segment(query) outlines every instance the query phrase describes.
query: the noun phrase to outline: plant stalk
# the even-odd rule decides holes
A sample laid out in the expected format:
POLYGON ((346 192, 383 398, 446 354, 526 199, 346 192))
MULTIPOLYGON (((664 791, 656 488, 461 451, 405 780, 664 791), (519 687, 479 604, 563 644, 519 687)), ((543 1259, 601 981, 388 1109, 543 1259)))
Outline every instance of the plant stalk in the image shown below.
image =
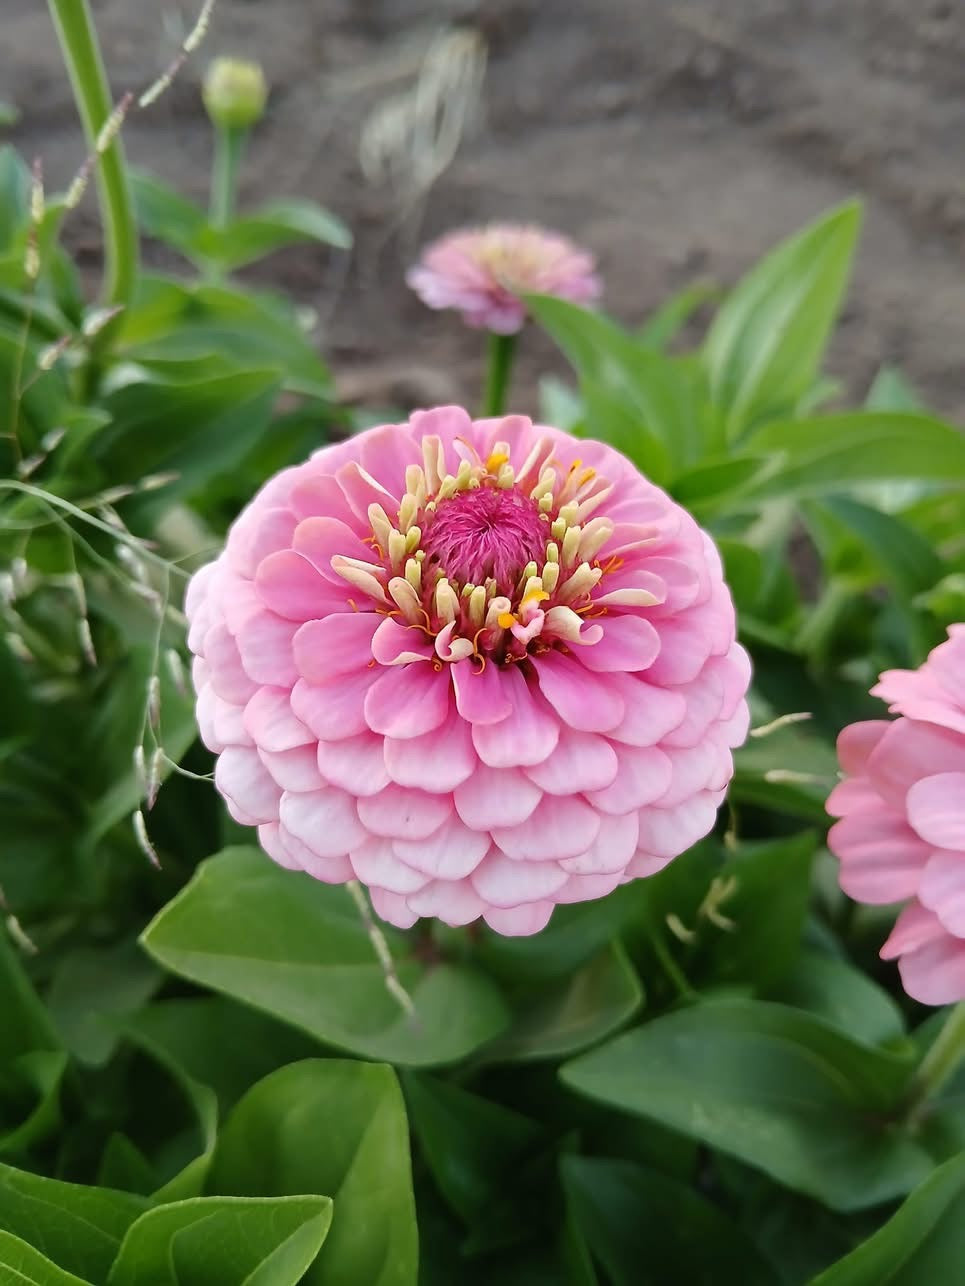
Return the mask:
POLYGON ((496 417, 504 414, 507 396, 515 353, 517 336, 513 334, 507 335, 490 333, 488 343, 486 386, 482 413, 483 417, 496 417))
POLYGON ((912 1084, 910 1099, 910 1116, 918 1116, 925 1103, 939 1092, 965 1059, 965 1001, 961 1001, 952 1008, 941 1029, 922 1060, 912 1084))
MULTIPOLYGON (((127 306, 132 296, 138 272, 138 235, 120 136, 116 135, 96 160, 97 186, 104 238, 104 275, 102 295, 107 306, 127 306)), ((69 75, 88 145, 92 153, 96 152, 98 135, 111 114, 113 104, 88 0, 47 0, 69 75)), ((104 338, 109 326, 100 332, 99 340, 104 338)))
POLYGON ((212 170, 209 209, 210 222, 220 228, 224 228, 233 216, 236 202, 239 173, 248 132, 246 127, 216 125, 215 130, 215 148, 212 170))

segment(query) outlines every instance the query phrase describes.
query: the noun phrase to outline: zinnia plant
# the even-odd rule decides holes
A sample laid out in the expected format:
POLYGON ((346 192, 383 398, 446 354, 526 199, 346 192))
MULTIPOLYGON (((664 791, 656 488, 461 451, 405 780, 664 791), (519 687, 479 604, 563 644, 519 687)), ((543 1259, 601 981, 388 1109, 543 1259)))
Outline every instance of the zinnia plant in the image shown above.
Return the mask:
POLYGON ((518 416, 475 423, 459 408, 440 408, 362 434, 271 480, 235 523, 221 558, 195 575, 187 597, 203 736, 219 757, 215 779, 237 821, 258 826, 261 842, 275 860, 333 884, 357 878, 369 887, 378 914, 402 928, 427 915, 457 926, 482 917, 501 933, 528 934, 545 927, 554 905, 604 896, 627 879, 652 874, 709 832, 733 769, 731 751, 747 734, 748 658, 736 641, 734 614, 715 547, 690 516, 605 444, 577 440, 518 416))

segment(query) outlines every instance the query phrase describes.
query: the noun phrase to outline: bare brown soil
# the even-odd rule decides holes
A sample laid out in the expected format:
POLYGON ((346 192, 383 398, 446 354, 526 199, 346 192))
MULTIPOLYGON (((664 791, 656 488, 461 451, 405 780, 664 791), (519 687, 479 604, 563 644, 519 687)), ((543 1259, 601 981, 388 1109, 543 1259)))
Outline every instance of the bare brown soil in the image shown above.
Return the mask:
MULTIPOLYGON (((859 396, 881 362, 898 363, 940 411, 965 416, 965 7, 951 0, 465 0, 220 0, 206 46, 169 95, 126 127, 129 156, 200 198, 205 191, 211 141, 196 88, 204 59, 218 52, 259 57, 273 85, 271 108, 253 143, 244 183, 245 199, 298 192, 325 202, 353 226, 358 242, 350 259, 313 249, 284 252, 258 271, 317 309, 326 326, 326 345, 349 396, 422 402, 475 394, 479 342, 451 319, 426 312, 404 287, 403 272, 415 244, 459 222, 489 218, 537 219, 567 231, 599 254, 610 310, 628 321, 640 320, 670 292, 698 276, 728 282, 779 238, 851 193, 867 198, 867 222, 855 284, 831 357, 834 369, 859 396), (375 104, 412 81, 421 51, 439 27, 454 23, 479 31, 488 48, 483 117, 418 211, 401 214, 397 196, 364 180, 358 158, 360 128, 375 104)), ((65 182, 84 154, 69 91, 42 0, 3 0, 0 28, 0 96, 19 105, 23 117, 11 136, 28 156, 41 155, 52 182, 65 182)), ((167 61, 197 12, 186 0, 95 0, 94 6, 115 90, 143 87, 167 61)), ((76 216, 69 235, 92 271, 99 255, 95 210, 89 204, 76 216)), ((517 402, 533 407, 535 374, 550 362, 550 349, 534 337, 527 346, 517 402)))

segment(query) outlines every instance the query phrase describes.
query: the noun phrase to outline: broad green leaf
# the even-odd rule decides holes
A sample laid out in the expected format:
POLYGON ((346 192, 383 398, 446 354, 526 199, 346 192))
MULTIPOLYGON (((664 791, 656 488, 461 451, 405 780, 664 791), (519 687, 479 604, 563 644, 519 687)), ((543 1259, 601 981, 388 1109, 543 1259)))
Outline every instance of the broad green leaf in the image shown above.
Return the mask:
POLYGON ((770 424, 752 435, 747 444, 750 452, 771 457, 768 469, 738 486, 733 494, 741 505, 773 498, 841 494, 844 489, 872 481, 910 478, 928 480, 955 488, 965 488, 965 436, 957 428, 936 419, 914 414, 859 411, 770 424))
POLYGON ((341 220, 312 201, 294 198, 272 201, 250 215, 236 217, 223 227, 207 224, 194 239, 192 250, 194 256, 209 260, 230 271, 254 262, 285 246, 302 243, 313 242, 348 249, 352 243, 352 234, 341 220))
POLYGON ((0 1066, 5 1060, 39 1049, 56 1050, 60 1044, 50 1017, 29 981, 4 926, 0 931, 0 1013, 3 1017, 0 1027, 0 1066))
POLYGON ((493 1062, 556 1058, 574 1053, 602 1039, 630 1020, 642 1003, 643 993, 639 980, 622 947, 617 943, 609 946, 571 976, 523 1001, 510 1029, 481 1051, 478 1057, 493 1062))
POLYGON ((887 1122, 887 1113, 896 1110, 913 1062, 858 1043, 816 1018, 781 1005, 737 1000, 706 1003, 665 1015, 563 1066, 561 1074, 567 1086, 612 1105, 657 1120, 770 1174, 775 1180, 841 1211, 863 1209, 906 1194, 931 1171, 931 1160, 919 1145, 887 1122))
POLYGON ((706 304, 718 300, 721 295, 721 288, 714 282, 698 281, 677 292, 662 304, 634 334, 638 343, 655 351, 661 351, 672 341, 694 313, 706 304))
POLYGON ((0 1286, 87 1286, 82 1279, 65 1271, 23 1240, 5 1231, 0 1231, 0 1286))
POLYGON ((545 1133, 536 1122, 517 1112, 451 1084, 419 1074, 408 1073, 403 1082, 415 1137, 443 1200, 470 1226, 483 1225, 490 1245, 519 1240, 519 1223, 532 1217, 531 1196, 519 1185, 522 1174, 545 1143, 545 1133))
POLYGON ((316 1059, 293 1064, 276 1071, 254 1086, 236 1106, 223 1130, 208 1183, 209 1192, 271 1196, 307 1192, 325 1193, 334 1200, 335 1218, 332 1230, 317 1262, 304 1279, 307 1286, 415 1286, 418 1273, 418 1246, 405 1109, 396 1077, 391 1067, 350 1061, 316 1059))
POLYGON ((708 332, 703 353, 710 380, 711 397, 722 416, 727 438, 732 441, 763 419, 788 412, 806 394, 818 375, 819 365, 846 286, 861 219, 861 205, 851 201, 825 215, 776 248, 751 269, 723 303, 708 332))
POLYGON ((332 1215, 332 1202, 325 1196, 302 1195, 272 1198, 206 1197, 171 1203, 145 1212, 129 1229, 107 1280, 107 1286, 298 1286, 326 1238, 332 1215))
POLYGON ((13 1158, 49 1138, 61 1125, 60 1088, 68 1063, 67 1055, 63 1051, 35 1050, 10 1059, 0 1066, 0 1154, 13 1158))
POLYGON ((64 1044, 77 1059, 92 1065, 104 1065, 116 1046, 119 1036, 117 1019, 142 1007, 161 984, 161 974, 131 940, 112 947, 75 949, 60 958, 47 995, 47 1002, 52 1019, 64 1044))
POLYGON ((29 199, 31 180, 29 168, 14 148, 7 144, 0 148, 0 252, 6 250, 11 244, 16 234, 27 222, 29 215, 29 199))
POLYGON ((62 1182, 0 1165, 0 1228, 20 1237, 65 1269, 97 1283, 104 1283, 126 1230, 146 1207, 146 1200, 128 1193, 62 1182))
POLYGON ((345 888, 327 886, 303 874, 284 871, 258 850, 235 847, 205 862, 187 887, 151 922, 142 939, 151 955, 170 970, 263 1010, 304 1030, 324 1042, 366 1057, 412 1066, 454 1063, 498 1034, 509 1021, 505 1004, 489 979, 468 968, 445 964, 425 968, 403 953, 402 940, 395 934, 386 935, 399 960, 399 975, 414 1001, 415 1014, 405 1014, 386 988, 383 973, 355 906, 345 888))
POLYGON ((782 980, 769 998, 806 1010, 826 1019, 851 1036, 872 1045, 892 1044, 905 1040, 905 1029, 901 1011, 890 995, 865 974, 844 959, 808 949, 800 957, 790 975, 782 980))
POLYGON ((876 374, 864 402, 866 409, 881 411, 924 411, 926 408, 920 396, 900 370, 887 365, 881 367, 876 374))
POLYGON ((206 215, 200 208, 154 176, 134 171, 130 177, 138 219, 145 233, 163 242, 189 257, 193 246, 206 223, 206 215))
POLYGON ((850 1254, 814 1279, 811 1286, 942 1286, 960 1281, 965 1255, 965 1157, 964 1153, 942 1165, 916 1189, 886 1224, 850 1254))
POLYGON ((683 1184, 659 1172, 625 1161, 568 1156, 562 1159, 562 1175, 575 1220, 595 1258, 603 1265, 614 1286, 663 1286, 672 1282, 696 1286, 776 1286, 779 1280, 744 1232, 712 1203, 683 1184))
POLYGON ((943 563, 930 542, 902 519, 848 497, 831 495, 819 502, 811 502, 802 507, 804 517, 813 531, 820 526, 820 511, 824 510, 844 536, 835 550, 825 548, 824 564, 847 574, 860 573, 862 563, 868 564, 873 580, 886 584, 903 598, 909 599, 932 588, 943 576, 943 563))

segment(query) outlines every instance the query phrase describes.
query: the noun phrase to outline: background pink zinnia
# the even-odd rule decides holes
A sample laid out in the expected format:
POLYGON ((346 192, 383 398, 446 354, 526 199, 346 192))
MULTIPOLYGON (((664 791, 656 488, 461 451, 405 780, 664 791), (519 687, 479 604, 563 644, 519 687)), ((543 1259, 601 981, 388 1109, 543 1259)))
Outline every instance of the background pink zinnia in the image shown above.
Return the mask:
POLYGON ((897 958, 905 991, 926 1004, 943 1004, 965 999, 965 625, 957 624, 917 671, 894 670, 883 673, 871 693, 886 700, 898 719, 856 723, 843 730, 838 742, 839 758, 846 777, 829 796, 828 811, 841 819, 830 829, 829 846, 841 861, 840 884, 857 901, 881 905, 908 901, 881 952, 884 958, 897 958))
POLYGON ((564 236, 535 226, 498 223, 482 227, 464 229, 448 234, 426 248, 418 264, 408 271, 407 282, 429 308, 458 310, 467 324, 501 334, 512 334, 520 330, 526 317, 525 294, 548 294, 577 303, 591 303, 600 297, 601 283, 595 272, 595 259, 564 236))
POLYGON ((237 821, 258 827, 262 845, 277 862, 329 882, 362 881, 381 917, 404 928, 423 915, 462 925, 481 916, 498 932, 523 935, 544 927, 555 904, 601 897, 629 878, 650 875, 709 831, 732 773, 731 749, 746 736, 749 662, 735 640, 734 612, 715 547, 690 516, 611 448, 512 416, 474 423, 461 408, 439 408, 333 446, 271 480, 234 524, 221 557, 194 575, 187 599, 201 735, 218 757, 215 779, 237 821))

